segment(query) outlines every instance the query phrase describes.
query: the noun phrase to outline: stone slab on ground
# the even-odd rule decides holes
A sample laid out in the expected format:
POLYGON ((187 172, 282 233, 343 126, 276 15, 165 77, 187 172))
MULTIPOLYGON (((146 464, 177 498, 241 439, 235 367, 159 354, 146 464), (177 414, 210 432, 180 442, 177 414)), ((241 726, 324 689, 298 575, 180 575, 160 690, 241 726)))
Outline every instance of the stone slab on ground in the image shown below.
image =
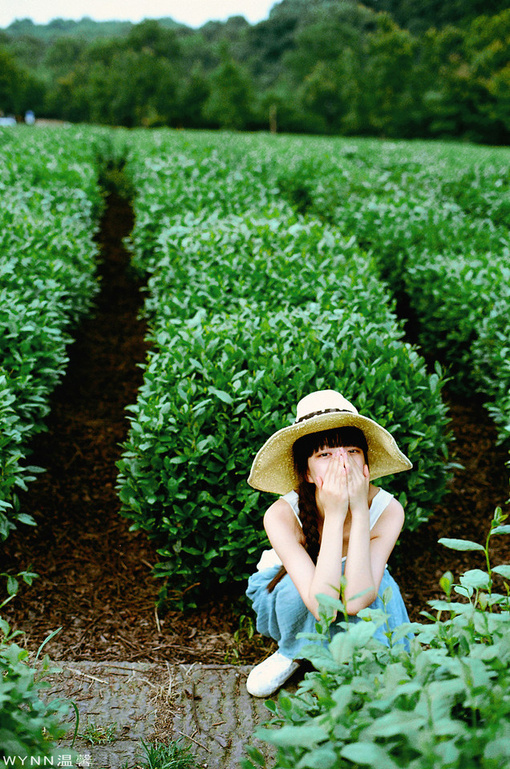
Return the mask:
MULTIPOLYGON (((198 766, 210 769, 238 769, 240 760, 245 755, 244 746, 248 743, 255 744, 252 735, 256 727, 269 719, 270 715, 262 700, 251 697, 246 691, 245 683, 250 667, 230 665, 174 665, 160 663, 86 662, 56 662, 59 672, 50 677, 51 687, 44 696, 52 699, 56 697, 67 699, 75 703, 79 713, 78 737, 73 747, 82 759, 82 765, 95 769, 125 769, 143 764, 144 751, 142 742, 181 740, 181 745, 190 745, 198 766), (92 744, 106 739, 106 744, 92 744)), ((73 708, 69 716, 69 737, 57 744, 64 757, 75 728, 76 716, 73 708)), ((257 747, 267 753, 267 747, 258 742, 257 747)))

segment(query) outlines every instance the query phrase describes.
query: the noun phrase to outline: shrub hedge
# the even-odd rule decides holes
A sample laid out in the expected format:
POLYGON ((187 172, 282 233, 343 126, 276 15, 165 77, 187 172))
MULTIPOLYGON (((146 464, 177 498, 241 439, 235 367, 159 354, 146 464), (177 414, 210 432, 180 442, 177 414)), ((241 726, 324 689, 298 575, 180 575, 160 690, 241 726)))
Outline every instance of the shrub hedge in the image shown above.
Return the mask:
MULTIPOLYGON (((415 462, 415 471, 384 481, 407 505, 407 526, 413 529, 426 519, 444 491, 446 475, 446 410, 441 400, 442 373, 428 374, 423 359, 404 341, 384 284, 376 278, 374 262, 351 239, 319 219, 294 214, 287 203, 274 204, 275 181, 271 178, 270 161, 254 150, 253 136, 246 147, 237 137, 222 156, 207 149, 205 162, 200 162, 201 142, 191 148, 186 196, 200 201, 201 210, 181 211, 182 180, 178 181, 174 208, 175 147, 167 151, 161 140, 151 148, 145 134, 145 160, 132 156, 128 166, 136 196, 137 224, 132 238, 136 264, 150 273, 146 306, 150 320, 152 349, 137 403, 130 408, 131 430, 119 467, 119 490, 124 514, 156 541, 161 560, 155 572, 169 579, 163 595, 177 596, 197 582, 202 593, 221 582, 247 579, 263 543, 262 515, 270 499, 247 486, 246 479, 255 452, 269 434, 288 422, 299 398, 313 388, 332 387, 342 391, 363 411, 387 426, 415 462), (162 177, 158 178, 145 170, 157 167, 162 177), (269 192, 261 193, 261 184, 269 184, 269 192), (222 173, 210 167, 218 161, 222 173)), ((192 602, 192 591, 181 600, 192 602)))
POLYGON ((5 539, 17 523, 29 523, 31 519, 20 510, 16 492, 33 478, 34 468, 25 464, 29 438, 44 428, 44 419, 49 409, 49 396, 63 375, 67 361, 66 349, 71 340, 69 332, 90 309, 99 287, 95 276, 97 249, 93 239, 102 202, 97 185, 97 173, 92 162, 89 136, 76 129, 68 131, 64 143, 60 132, 40 130, 34 133, 20 127, 20 132, 6 132, 0 155, 0 246, 2 252, 0 271, 0 385, 2 396, 0 411, 0 538, 5 539))
POLYGON ((408 264, 405 279, 411 305, 420 322, 420 340, 427 353, 435 351, 448 361, 456 377, 456 381, 466 387, 472 387, 481 384, 475 363, 477 356, 473 345, 479 338, 483 320, 496 309, 498 315, 503 301, 508 309, 508 286, 510 279, 510 267, 508 263, 509 249, 504 253, 469 253, 457 256, 423 253, 421 261, 408 264))
MULTIPOLYGON (((37 668, 28 664, 29 652, 17 644, 15 640, 22 632, 11 629, 8 623, 0 615, 0 757, 5 765, 22 766, 28 761, 32 765, 55 765, 57 758, 54 741, 64 736, 68 730, 64 722, 71 703, 56 699, 43 701, 42 690, 50 686, 45 677, 51 672, 48 657, 37 668)), ((19 586, 19 580, 10 574, 7 578, 7 589, 8 597, 0 602, 0 611, 17 593, 19 586)), ((21 577, 25 583, 30 584, 37 575, 31 572, 22 572, 16 576, 21 577)), ((36 663, 44 646, 56 633, 51 633, 39 648, 32 665, 36 663)))
POLYGON ((510 330, 509 326, 510 310, 510 283, 508 282, 503 286, 499 286, 497 300, 492 302, 478 326, 478 335, 473 343, 472 350, 474 366, 474 375, 483 390, 490 398, 486 406, 498 427, 500 440, 510 447, 510 330))
POLYGON ((299 398, 311 387, 335 387, 351 397, 360 409, 388 427, 414 460, 416 470, 384 483, 407 504, 407 526, 412 529, 429 516, 431 501, 441 495, 446 477, 437 455, 445 452, 444 409, 439 402, 441 376, 428 377, 421 357, 392 334, 391 326, 384 327, 351 310, 336 309, 325 318, 320 304, 292 312, 265 313, 263 305, 228 318, 219 315, 207 318, 203 312, 188 322, 174 321, 157 332, 158 351, 151 355, 132 420, 130 439, 120 464, 120 494, 125 513, 159 542, 159 555, 165 560, 158 565, 157 574, 170 576, 172 585, 189 585, 200 579, 203 588, 228 579, 244 580, 255 560, 262 541, 261 518, 269 500, 245 483, 254 452, 272 432, 285 424, 284 415, 291 415, 299 398))
POLYGON ((331 140, 319 163, 315 154, 324 144, 315 141, 303 147, 303 152, 290 164, 273 157, 281 191, 299 209, 306 200, 306 210, 332 223, 374 256, 381 276, 396 299, 412 311, 412 322, 420 344, 429 356, 439 356, 454 379, 456 388, 467 394, 476 390, 489 397, 486 406, 498 425, 500 438, 508 442, 510 417, 508 398, 508 365, 499 345, 509 337, 508 274, 510 203, 509 153, 507 148, 485 148, 434 143, 378 142, 355 140, 348 143, 331 140))

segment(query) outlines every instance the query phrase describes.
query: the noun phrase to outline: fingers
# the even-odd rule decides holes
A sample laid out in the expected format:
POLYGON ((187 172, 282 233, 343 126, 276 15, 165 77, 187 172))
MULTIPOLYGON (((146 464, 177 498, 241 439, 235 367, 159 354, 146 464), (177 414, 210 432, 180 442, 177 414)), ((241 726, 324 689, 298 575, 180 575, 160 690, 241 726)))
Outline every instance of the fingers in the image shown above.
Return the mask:
POLYGON ((316 497, 319 508, 325 517, 331 515, 346 515, 348 507, 347 473, 343 456, 332 456, 324 472, 324 477, 318 484, 316 481, 317 493, 316 497))
POLYGON ((346 461, 347 471, 347 481, 350 505, 361 503, 364 499, 365 503, 368 499, 369 481, 369 471, 366 462, 361 467, 352 456, 348 456, 346 461))
POLYGON ((339 452, 334 454, 329 463, 326 471, 324 481, 331 485, 334 488, 342 487, 345 485, 347 478, 347 469, 345 461, 345 456, 339 452))

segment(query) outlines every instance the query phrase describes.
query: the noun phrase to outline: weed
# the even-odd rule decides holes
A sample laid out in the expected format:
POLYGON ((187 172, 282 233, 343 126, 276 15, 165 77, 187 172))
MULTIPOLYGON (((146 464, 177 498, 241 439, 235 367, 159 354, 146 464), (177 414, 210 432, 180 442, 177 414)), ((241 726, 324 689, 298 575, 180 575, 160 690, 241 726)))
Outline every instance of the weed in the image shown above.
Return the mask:
POLYGON ((142 758, 143 763, 137 764, 140 769, 199 769, 195 759, 190 752, 190 746, 184 746, 181 740, 173 741, 168 744, 164 744, 157 741, 151 744, 147 744, 142 739, 142 745, 146 754, 142 758))
POLYGON ((240 664, 241 659, 245 659, 253 651, 258 656, 262 653, 267 650, 268 645, 272 646, 272 642, 267 638, 256 633, 256 630, 253 619, 250 615, 241 614, 239 617, 239 622, 237 630, 233 633, 234 645, 227 652, 225 656, 225 664, 240 664))
POLYGON ((117 723, 115 722, 105 725, 97 724, 94 722, 90 722, 87 726, 84 731, 79 733, 77 736, 86 741, 91 745, 102 745, 114 743, 116 741, 117 723))

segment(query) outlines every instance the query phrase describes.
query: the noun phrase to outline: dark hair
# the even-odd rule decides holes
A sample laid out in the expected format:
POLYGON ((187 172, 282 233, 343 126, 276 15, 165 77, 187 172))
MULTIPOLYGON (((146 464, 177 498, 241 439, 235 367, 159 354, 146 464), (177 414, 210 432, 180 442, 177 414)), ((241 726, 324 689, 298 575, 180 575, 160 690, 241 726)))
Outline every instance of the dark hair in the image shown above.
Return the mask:
MULTIPOLYGON (((308 434, 297 439, 293 446, 293 456, 295 472, 298 478, 298 491, 300 519, 305 540, 305 548, 315 564, 319 553, 320 542, 318 524, 319 517, 316 501, 316 488, 314 483, 310 483, 307 479, 308 469, 308 459, 317 451, 323 448, 335 448, 339 446, 352 446, 362 449, 365 460, 368 466, 368 445, 364 433, 359 428, 351 426, 345 426, 308 434)), ((267 589, 270 593, 287 572, 283 565, 268 585, 267 589)))

